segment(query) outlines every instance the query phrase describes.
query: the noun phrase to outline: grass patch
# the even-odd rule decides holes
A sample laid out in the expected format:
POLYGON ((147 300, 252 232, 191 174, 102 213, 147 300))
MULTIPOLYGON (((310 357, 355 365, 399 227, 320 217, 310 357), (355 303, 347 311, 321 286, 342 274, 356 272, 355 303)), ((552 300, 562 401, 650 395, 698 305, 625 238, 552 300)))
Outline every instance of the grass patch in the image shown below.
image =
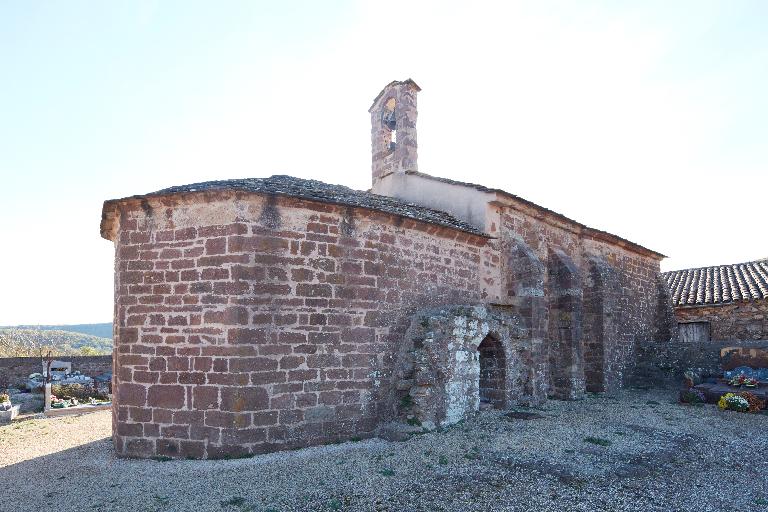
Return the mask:
POLYGON ((440 455, 438 461, 439 464, 442 465, 447 465, 448 463, 448 459, 444 455, 440 455))
POLYGON ((761 498, 757 498, 755 501, 755 504, 758 505, 763 506, 767 506, 768 504, 768 499, 761 498))
POLYGON ((157 461, 158 462, 167 462, 173 460, 171 457, 163 456, 155 456, 150 459, 157 461))
POLYGON ((422 424, 418 418, 414 417, 415 418, 410 418, 406 420, 406 423, 411 426, 421 427, 423 425, 422 424))
POLYGON ((612 443, 610 440, 602 438, 589 436, 584 438, 584 441, 593 444, 605 447, 611 445, 612 443))
POLYGON ((394 470, 390 469, 391 468, 387 468, 382 470, 379 472, 382 476, 390 477, 394 475, 395 474, 394 470))
POLYGON ((653 400, 648 400, 647 402, 646 400, 646 405, 661 405, 661 403, 657 401, 653 400))

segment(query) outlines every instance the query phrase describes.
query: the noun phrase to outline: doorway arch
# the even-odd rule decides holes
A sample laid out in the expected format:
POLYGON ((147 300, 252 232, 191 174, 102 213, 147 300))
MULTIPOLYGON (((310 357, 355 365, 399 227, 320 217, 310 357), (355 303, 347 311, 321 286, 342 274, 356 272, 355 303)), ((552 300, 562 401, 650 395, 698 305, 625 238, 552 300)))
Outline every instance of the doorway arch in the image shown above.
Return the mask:
POLYGON ((479 371, 479 386, 480 407, 490 407, 496 409, 503 409, 506 404, 506 358, 503 347, 498 337, 488 333, 478 347, 480 372, 479 371))

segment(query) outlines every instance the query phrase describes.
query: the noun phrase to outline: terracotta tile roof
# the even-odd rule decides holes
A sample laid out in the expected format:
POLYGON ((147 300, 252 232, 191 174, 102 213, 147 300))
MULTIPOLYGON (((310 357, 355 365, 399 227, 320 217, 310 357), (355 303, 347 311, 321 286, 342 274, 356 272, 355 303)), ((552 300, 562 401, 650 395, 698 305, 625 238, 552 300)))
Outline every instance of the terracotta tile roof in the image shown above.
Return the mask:
POLYGON ((673 306, 688 306, 713 305, 741 301, 768 299, 768 258, 750 262, 680 270, 668 272, 662 274, 669 288, 673 306))
MULTIPOLYGON (((454 217, 448 213, 410 203, 394 198, 356 190, 340 185, 334 185, 315 180, 309 180, 283 175, 275 175, 268 178, 250 178, 212 181, 172 187, 148 194, 106 201, 104 205, 103 219, 108 218, 107 211, 115 208, 118 203, 130 200, 138 200, 152 197, 222 190, 244 191, 262 194, 294 197, 326 203, 365 208, 450 228, 487 238, 492 238, 473 226, 454 217)), ((102 234, 108 230, 102 221, 102 234)))

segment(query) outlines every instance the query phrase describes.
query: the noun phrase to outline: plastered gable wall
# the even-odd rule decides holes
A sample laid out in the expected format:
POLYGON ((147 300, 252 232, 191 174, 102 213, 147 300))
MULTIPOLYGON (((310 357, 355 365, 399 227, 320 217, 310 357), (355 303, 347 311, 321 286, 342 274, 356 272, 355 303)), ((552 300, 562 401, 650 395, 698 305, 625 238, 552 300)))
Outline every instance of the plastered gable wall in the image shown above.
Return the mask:
POLYGON ((169 197, 125 203, 121 210, 116 237, 116 274, 114 443, 118 454, 130 456, 223 457, 308 445, 368 434, 383 420, 394 414, 391 380, 393 356, 416 310, 445 303, 482 303, 499 272, 499 253, 482 237, 375 212, 289 198, 222 192, 169 197))

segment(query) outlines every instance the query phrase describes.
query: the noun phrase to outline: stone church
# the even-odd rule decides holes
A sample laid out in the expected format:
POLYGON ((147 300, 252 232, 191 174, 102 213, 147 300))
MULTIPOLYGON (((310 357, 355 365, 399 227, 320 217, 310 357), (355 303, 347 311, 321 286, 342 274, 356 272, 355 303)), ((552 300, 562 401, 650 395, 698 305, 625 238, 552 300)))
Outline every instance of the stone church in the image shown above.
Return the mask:
POLYGON ((619 389, 632 368, 635 343, 669 337, 671 310, 658 267, 663 255, 610 233, 594 229, 502 190, 439 178, 419 172, 417 165, 417 84, 410 80, 389 83, 371 105, 372 189, 366 192, 287 176, 226 180, 174 187, 148 194, 104 202, 100 234, 115 243, 114 445, 119 456, 214 458, 245 455, 375 435, 382 424, 405 419, 428 428, 452 424, 484 407, 506 408, 516 404, 536 404, 548 398, 576 399, 587 393, 619 389))

